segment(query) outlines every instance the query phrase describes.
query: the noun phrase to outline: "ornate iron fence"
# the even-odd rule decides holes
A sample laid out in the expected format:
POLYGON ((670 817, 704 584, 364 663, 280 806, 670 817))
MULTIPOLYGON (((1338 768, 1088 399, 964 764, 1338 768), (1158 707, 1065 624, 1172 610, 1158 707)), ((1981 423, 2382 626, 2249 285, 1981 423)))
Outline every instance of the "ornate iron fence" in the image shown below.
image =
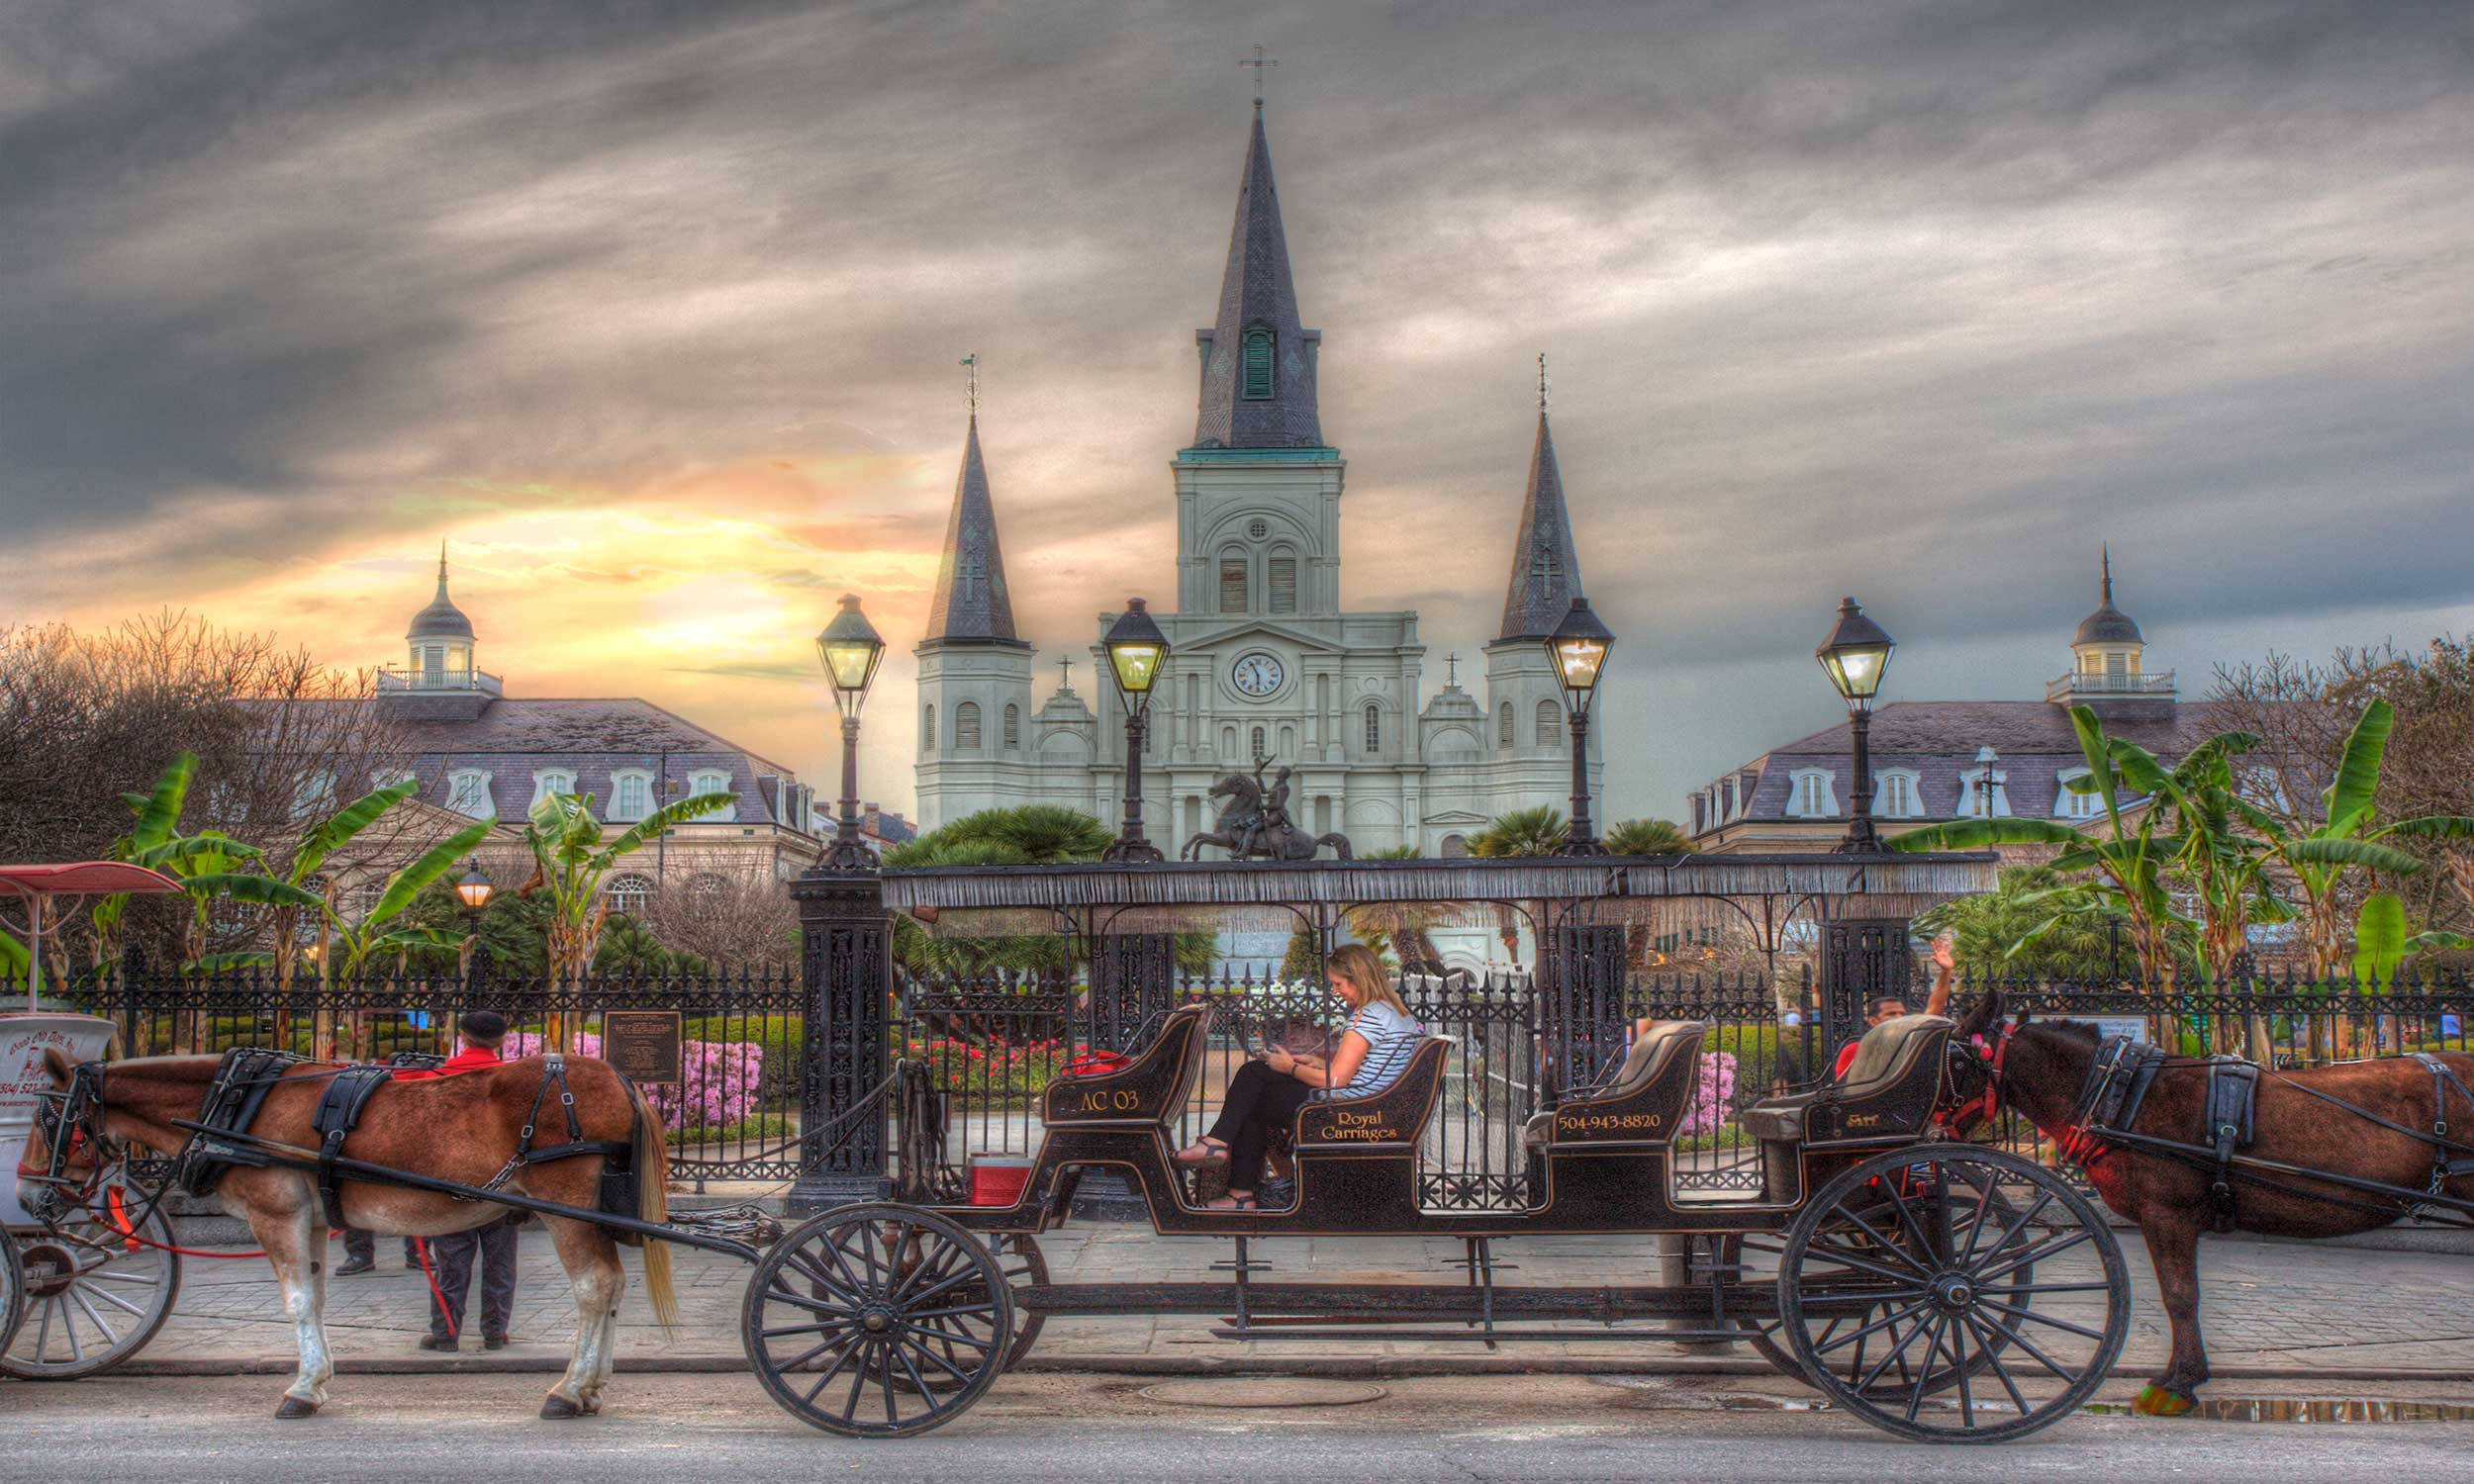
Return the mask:
POLYGON ((595 1053, 605 1011, 671 1011, 680 1017, 681 1064, 677 1082, 645 1083, 645 1091, 669 1124, 673 1175, 693 1182, 793 1179, 799 1174, 803 1084, 808 1072, 801 1051, 805 987, 797 971, 680 975, 594 974, 577 981, 413 974, 383 974, 322 983, 310 975, 282 985, 266 971, 185 975, 132 962, 98 975, 65 997, 80 1008, 117 1021, 126 1055, 214 1054, 241 1045, 381 1061, 403 1053, 451 1054, 459 1015, 476 1008, 497 1011, 510 1021, 510 1055, 537 1049, 555 1017, 575 1051, 595 1053))

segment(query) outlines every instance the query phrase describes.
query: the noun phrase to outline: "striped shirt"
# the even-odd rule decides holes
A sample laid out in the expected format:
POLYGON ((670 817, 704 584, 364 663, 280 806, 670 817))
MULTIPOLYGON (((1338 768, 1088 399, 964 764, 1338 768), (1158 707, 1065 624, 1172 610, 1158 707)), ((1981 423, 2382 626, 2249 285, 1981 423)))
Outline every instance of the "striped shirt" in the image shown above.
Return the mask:
POLYGON ((1355 1012, 1345 1028, 1356 1033, 1369 1044, 1369 1051, 1350 1081, 1338 1088, 1318 1089, 1313 1096, 1316 1101, 1361 1097, 1385 1089, 1398 1079, 1426 1033, 1420 1022, 1386 1004, 1373 1003, 1355 1012))

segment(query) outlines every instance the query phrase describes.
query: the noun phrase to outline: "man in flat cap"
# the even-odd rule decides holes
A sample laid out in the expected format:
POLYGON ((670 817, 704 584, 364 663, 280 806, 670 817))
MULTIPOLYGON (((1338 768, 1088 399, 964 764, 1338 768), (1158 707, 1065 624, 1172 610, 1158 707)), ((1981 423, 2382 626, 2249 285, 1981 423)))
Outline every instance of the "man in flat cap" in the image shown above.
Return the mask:
MULTIPOLYGON (((516 1284, 520 1213, 510 1213, 476 1230, 426 1240, 439 1300, 431 1305, 430 1334, 420 1343, 424 1349, 452 1351, 458 1348, 476 1254, 482 1267, 482 1347, 495 1351, 507 1344, 516 1284)), ((435 1069, 410 1069, 396 1073, 400 1079, 420 1079, 479 1070, 502 1065, 499 1049, 509 1030, 504 1016, 488 1010, 471 1010, 458 1019, 459 1052, 435 1069)))

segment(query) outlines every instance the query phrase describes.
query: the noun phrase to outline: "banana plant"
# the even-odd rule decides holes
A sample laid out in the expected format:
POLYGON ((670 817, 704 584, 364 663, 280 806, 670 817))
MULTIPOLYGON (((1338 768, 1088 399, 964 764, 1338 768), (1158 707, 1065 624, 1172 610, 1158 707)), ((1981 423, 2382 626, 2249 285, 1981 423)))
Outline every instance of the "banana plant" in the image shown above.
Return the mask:
POLYGON ((616 837, 604 842, 604 823, 592 813, 592 796, 551 792, 532 806, 523 837, 535 861, 535 874, 520 890, 522 894, 547 893, 552 905, 546 968, 555 980, 580 977, 591 966, 608 904, 600 889, 604 878, 620 860, 678 825, 729 805, 736 796, 726 790, 694 794, 656 809, 616 837))
POLYGON ((272 966, 280 988, 290 989, 297 974, 308 927, 337 925, 332 888, 322 893, 310 890, 310 881, 333 855, 421 788, 419 780, 408 778, 368 793, 305 828, 279 881, 296 890, 269 904, 270 951, 219 956, 214 962, 218 968, 272 966))
MULTIPOLYGON (((2425 815, 2374 828, 2374 804, 2387 741, 2394 724, 2393 709, 2386 700, 2373 699, 2349 733, 2336 770, 2322 797, 2322 822, 2308 831, 2237 795, 2231 800, 2232 810, 2255 835, 2284 872, 2299 896, 2310 968, 2315 978, 2326 979, 2338 974, 2346 928, 2339 915, 2350 871, 2372 872, 2375 894, 2379 875, 2406 876, 2421 872, 2423 862, 2386 841, 2394 839, 2474 840, 2474 816, 2425 815)), ((2374 928, 2385 935, 2389 924, 2383 908, 2374 928)))
POLYGON ((2118 907, 2131 926, 2135 952, 2148 983, 2169 991, 2177 969, 2173 938, 2197 925, 2177 909, 2164 883, 2164 872, 2187 843, 2178 832, 2159 833, 2169 811, 2155 806, 2142 810, 2135 828, 2126 822, 2122 795, 2126 788, 2148 794, 2152 801, 2171 802, 2172 778, 2147 751, 2121 739, 2108 738, 2096 713, 2084 705, 2071 708, 2070 718, 2090 772, 2071 786, 2102 798, 2110 838, 2091 838, 2057 821, 2019 817, 1968 818, 1909 832, 1889 842, 1896 851, 1969 850, 2001 845, 2046 844, 2064 847, 2049 865, 2063 875, 2087 873, 2095 894, 2057 887, 2056 911, 2013 946, 2012 953, 2032 945, 2072 917, 2106 901, 2118 907))
POLYGON ((356 922, 336 923, 325 961, 336 973, 347 975, 357 973, 370 959, 425 948, 457 948, 464 935, 441 928, 398 923, 423 890, 449 872, 486 839, 495 821, 483 820, 471 824, 431 847, 410 864, 389 877, 370 910, 356 922))

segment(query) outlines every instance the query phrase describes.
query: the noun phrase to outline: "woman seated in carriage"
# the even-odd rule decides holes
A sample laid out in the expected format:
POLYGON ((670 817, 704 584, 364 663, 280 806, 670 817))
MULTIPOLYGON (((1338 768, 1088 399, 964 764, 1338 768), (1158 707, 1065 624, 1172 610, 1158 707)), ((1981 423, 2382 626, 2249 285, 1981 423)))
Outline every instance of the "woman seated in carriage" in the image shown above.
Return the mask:
POLYGON ((1401 999, 1377 953, 1354 943, 1335 950, 1326 965, 1330 991, 1354 1009, 1327 1058, 1295 1055, 1277 1045, 1240 1067, 1227 1086, 1218 1119, 1199 1141, 1177 1154, 1179 1160, 1196 1164, 1225 1157, 1229 1162, 1229 1194, 1207 1208, 1245 1210, 1257 1208, 1256 1194, 1273 1132, 1292 1128, 1298 1111, 1308 1101, 1363 1097, 1382 1090, 1397 1080, 1426 1033, 1401 999))

